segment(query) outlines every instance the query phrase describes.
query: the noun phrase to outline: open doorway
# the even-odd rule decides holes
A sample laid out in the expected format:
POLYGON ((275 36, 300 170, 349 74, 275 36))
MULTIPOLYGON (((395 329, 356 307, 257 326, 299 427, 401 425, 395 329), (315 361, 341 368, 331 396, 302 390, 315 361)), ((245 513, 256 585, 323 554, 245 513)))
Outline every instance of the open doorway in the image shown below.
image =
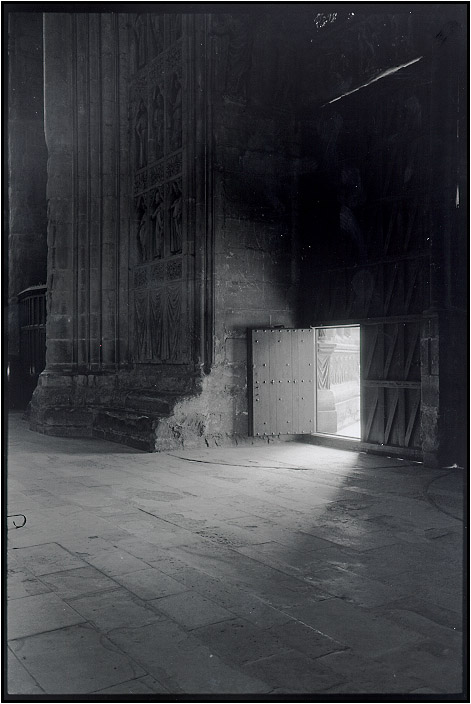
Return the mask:
POLYGON ((316 348, 316 429, 317 433, 361 439, 360 414, 360 326, 340 326, 316 328, 315 344, 316 348))
POLYGON ((249 382, 250 398, 250 427, 252 435, 325 435, 361 439, 360 366, 360 325, 295 329, 275 328, 250 330, 250 347, 249 382))

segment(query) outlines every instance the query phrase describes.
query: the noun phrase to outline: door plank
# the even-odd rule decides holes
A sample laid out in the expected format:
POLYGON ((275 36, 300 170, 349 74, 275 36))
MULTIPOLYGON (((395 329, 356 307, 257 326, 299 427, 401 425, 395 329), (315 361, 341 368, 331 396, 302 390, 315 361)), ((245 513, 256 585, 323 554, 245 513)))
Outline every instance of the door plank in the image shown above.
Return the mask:
POLYGON ((405 447, 409 447, 410 441, 416 420, 418 414, 418 410, 420 405, 420 393, 417 393, 412 410, 410 414, 406 432, 405 435, 405 447))

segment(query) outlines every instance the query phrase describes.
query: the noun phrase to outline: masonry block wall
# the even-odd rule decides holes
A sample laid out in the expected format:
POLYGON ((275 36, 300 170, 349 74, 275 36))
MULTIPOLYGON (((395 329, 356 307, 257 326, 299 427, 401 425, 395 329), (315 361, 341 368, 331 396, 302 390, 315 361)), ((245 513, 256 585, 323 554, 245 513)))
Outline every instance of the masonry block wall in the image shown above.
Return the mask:
POLYGON ((299 149, 299 134, 295 122, 296 64, 281 16, 274 13, 213 14, 210 28, 213 74, 211 90, 212 114, 212 225, 214 232, 214 362, 212 376, 216 379, 223 397, 231 400, 219 422, 223 434, 245 436, 248 432, 247 377, 247 328, 281 325, 294 326, 297 319, 298 275, 296 266, 295 215, 293 194, 299 149))

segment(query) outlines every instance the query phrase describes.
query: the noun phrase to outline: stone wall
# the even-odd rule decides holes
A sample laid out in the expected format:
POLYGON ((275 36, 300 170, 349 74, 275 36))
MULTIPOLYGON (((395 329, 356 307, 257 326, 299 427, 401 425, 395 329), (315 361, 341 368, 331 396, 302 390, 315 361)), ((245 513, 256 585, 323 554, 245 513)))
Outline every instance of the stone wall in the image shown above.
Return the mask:
POLYGON ((249 418, 247 380, 248 345, 246 329, 276 325, 295 326, 298 313, 298 268, 295 232, 296 212, 293 195, 299 158, 299 135, 295 115, 296 87, 296 57, 283 23, 283 16, 272 13, 215 14, 208 18, 207 31, 210 80, 206 83, 210 108, 207 117, 210 133, 207 145, 211 166, 207 187, 210 194, 207 225, 211 232, 211 247, 207 254, 208 267, 213 273, 207 282, 212 303, 212 337, 207 356, 212 362, 209 373, 203 377, 199 396, 177 404, 174 415, 160 424, 157 434, 157 446, 165 448, 176 442, 188 445, 203 442, 208 444, 233 442, 247 437, 249 418))
POLYGON ((299 135, 295 122, 296 65, 282 20, 276 13, 212 14, 210 28, 213 81, 211 86, 212 164, 212 223, 214 243, 214 321, 213 368, 205 386, 210 401, 208 407, 210 434, 218 441, 232 437, 246 437, 248 433, 247 354, 247 329, 276 325, 295 326, 297 318, 298 274, 297 270, 293 194, 299 149, 299 135))

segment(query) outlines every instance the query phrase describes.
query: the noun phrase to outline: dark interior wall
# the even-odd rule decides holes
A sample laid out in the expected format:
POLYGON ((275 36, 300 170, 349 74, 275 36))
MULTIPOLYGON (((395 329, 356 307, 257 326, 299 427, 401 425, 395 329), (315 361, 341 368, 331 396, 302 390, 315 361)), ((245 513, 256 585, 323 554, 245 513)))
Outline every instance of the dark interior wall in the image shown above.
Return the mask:
POLYGON ((432 164, 429 151, 430 117, 430 59, 423 50, 423 29, 418 20, 405 13, 400 16, 385 14, 358 17, 357 12, 319 30, 308 50, 304 76, 305 110, 310 119, 304 121, 303 150, 315 159, 315 168, 300 176, 302 257, 303 261, 304 318, 307 323, 420 313, 429 305, 423 279, 427 277, 428 237, 430 210, 430 173, 432 164), (418 59, 416 63, 355 92, 357 88, 389 69, 418 59), (400 297, 391 278, 393 274, 400 283, 400 297))
POLYGON ((303 155, 311 154, 312 166, 300 174, 299 186, 303 305, 303 324, 363 322, 364 441, 422 450, 429 461, 453 447, 454 456, 463 454, 464 425, 458 419, 466 410, 461 390, 466 382, 465 343, 461 335, 466 276, 463 268, 467 247, 461 204, 455 200, 464 187, 460 151, 465 144, 458 136, 465 74, 465 9, 456 6, 363 8, 358 11, 317 15, 305 39, 303 84, 303 155))
POLYGON ((8 350, 10 365, 12 403, 21 396, 21 387, 25 384, 19 364, 19 327, 17 294, 28 287, 45 283, 47 254, 46 237, 46 164, 47 158, 44 133, 43 72, 42 18, 41 13, 15 12, 8 16, 8 187, 9 194, 8 253, 8 350))
MULTIPOLYGON (((464 239, 458 224, 463 212, 460 196, 466 198, 466 178, 462 155, 466 152, 466 132, 463 128, 463 105, 466 101, 465 27, 466 15, 463 7, 449 6, 390 8, 373 15, 366 9, 338 17, 336 21, 323 27, 305 52, 306 58, 303 76, 303 154, 311 154, 316 167, 301 175, 303 258, 308 264, 304 270, 366 266, 391 256, 423 254, 432 258, 432 272, 425 275, 428 289, 415 303, 414 310, 420 312, 431 305, 459 306, 465 294, 466 278, 462 255, 464 239), (316 247, 315 256, 309 250, 314 242, 316 247)), ((306 313, 314 318, 323 316, 315 307, 317 294, 306 300, 306 313)), ((349 317, 348 308, 330 310, 330 317, 349 317)), ((363 312, 364 316, 381 314, 378 306, 363 312)), ((396 312, 410 312, 399 301, 395 301, 396 312)), ((324 298, 318 304, 325 310, 324 298)))
POLYGON ((432 118, 432 156, 433 162, 431 192, 433 207, 431 288, 432 292, 432 309, 437 312, 430 327, 431 333, 422 343, 430 348, 424 355, 424 365, 433 365, 427 401, 436 400, 439 415, 435 443, 439 443, 447 464, 457 463, 464 466, 467 461, 467 439, 469 430, 467 389, 469 385, 468 368, 468 339, 464 333, 468 318, 469 245, 468 180, 464 160, 468 154, 468 128, 463 106, 467 105, 469 80, 467 54, 468 39, 466 32, 467 9, 461 5, 452 7, 442 5, 435 9, 434 25, 437 29, 433 46, 434 73, 432 85, 434 110, 432 118))

